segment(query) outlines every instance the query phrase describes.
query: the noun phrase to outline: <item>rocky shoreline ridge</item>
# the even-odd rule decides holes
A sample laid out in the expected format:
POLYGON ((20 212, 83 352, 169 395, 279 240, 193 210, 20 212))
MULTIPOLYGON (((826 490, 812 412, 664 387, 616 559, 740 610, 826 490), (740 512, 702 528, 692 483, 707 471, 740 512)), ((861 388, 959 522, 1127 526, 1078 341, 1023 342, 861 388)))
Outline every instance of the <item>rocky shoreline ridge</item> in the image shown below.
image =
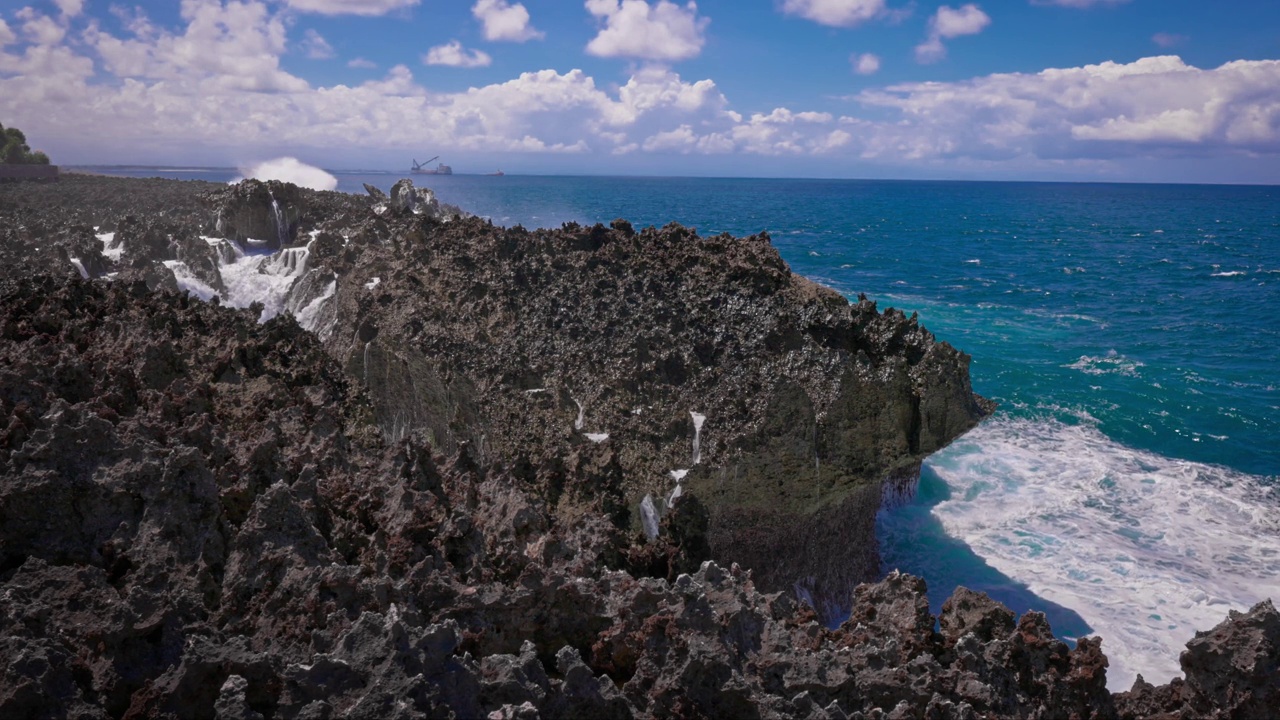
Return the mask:
POLYGON ((1042 614, 1015 615, 985 596, 958 588, 934 624, 920 578, 880 572, 873 520, 885 494, 911 488, 923 459, 972 427, 993 408, 969 388, 968 358, 898 312, 846 298, 791 273, 766 237, 703 237, 678 225, 638 230, 626 222, 535 231, 492 226, 403 181, 389 195, 320 193, 277 182, 208 183, 69 176, 57 184, 0 187, 0 504, 0 715, 7 717, 908 717, 1263 717, 1280 703, 1280 614, 1266 602, 1195 637, 1182 657, 1185 679, 1108 694, 1101 640, 1083 638, 1074 650, 1054 638, 1042 614))

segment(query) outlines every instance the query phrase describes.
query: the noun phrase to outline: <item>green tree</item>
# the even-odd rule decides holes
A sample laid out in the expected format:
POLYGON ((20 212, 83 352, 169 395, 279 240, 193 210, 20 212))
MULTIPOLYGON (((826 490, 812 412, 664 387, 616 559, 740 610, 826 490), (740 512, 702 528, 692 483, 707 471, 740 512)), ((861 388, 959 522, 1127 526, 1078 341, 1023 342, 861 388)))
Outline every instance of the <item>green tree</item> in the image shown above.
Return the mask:
POLYGON ((13 127, 5 128, 0 124, 0 163, 19 164, 49 164, 49 157, 42 152, 32 152, 22 131, 13 127))

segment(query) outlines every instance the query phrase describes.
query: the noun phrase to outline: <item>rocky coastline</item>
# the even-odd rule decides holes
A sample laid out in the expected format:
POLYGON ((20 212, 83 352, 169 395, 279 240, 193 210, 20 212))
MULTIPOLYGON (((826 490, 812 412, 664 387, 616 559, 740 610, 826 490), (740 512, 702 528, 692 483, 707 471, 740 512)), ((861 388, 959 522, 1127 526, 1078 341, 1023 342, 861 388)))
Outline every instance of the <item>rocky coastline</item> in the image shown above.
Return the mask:
POLYGON ((753 717, 1032 718, 1261 717, 1280 702, 1280 614, 1267 602, 1192 640, 1182 658, 1185 679, 1108 694, 1101 640, 1060 643, 1037 612, 1019 618, 986 597, 958 588, 934 625, 920 578, 881 574, 873 523, 884 493, 911 487, 923 459, 972 427, 993 409, 969 387, 968 358, 899 312, 843 297, 791 273, 766 237, 704 237, 677 225, 636 230, 628 222, 532 231, 494 226, 402 181, 388 194, 319 193, 276 182, 227 185, 67 175, 57 184, 0 186, 0 491, 0 715, 7 717, 753 717))

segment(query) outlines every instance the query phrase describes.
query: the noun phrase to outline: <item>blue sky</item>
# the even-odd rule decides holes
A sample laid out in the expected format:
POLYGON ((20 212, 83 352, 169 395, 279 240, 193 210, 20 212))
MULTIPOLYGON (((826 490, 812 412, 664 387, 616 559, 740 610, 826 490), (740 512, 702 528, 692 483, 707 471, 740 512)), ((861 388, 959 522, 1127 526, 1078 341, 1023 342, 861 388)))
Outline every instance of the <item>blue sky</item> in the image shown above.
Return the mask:
POLYGON ((617 174, 1280 182, 1280 3, 1273 0, 1013 0, 945 3, 880 0, 523 0, 192 0, 132 3, 103 0, 0 0, 0 123, 24 128, 33 144, 64 164, 141 163, 240 166, 287 154, 332 169, 396 169, 438 153, 458 171, 617 174))

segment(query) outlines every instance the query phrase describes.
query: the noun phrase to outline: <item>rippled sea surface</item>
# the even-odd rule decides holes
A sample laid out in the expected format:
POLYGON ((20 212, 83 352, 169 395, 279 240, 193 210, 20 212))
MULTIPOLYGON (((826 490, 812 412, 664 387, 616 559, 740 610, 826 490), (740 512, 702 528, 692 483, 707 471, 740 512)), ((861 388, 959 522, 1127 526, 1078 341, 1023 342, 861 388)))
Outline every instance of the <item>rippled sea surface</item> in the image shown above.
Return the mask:
MULTIPOLYGON (((881 512, 880 535, 885 565, 926 576, 935 610, 957 583, 989 592, 1018 610, 1044 609, 1062 636, 1103 635, 1112 688, 1127 688, 1137 673, 1162 683, 1178 672, 1177 655, 1191 635, 1264 598, 1280 595, 1280 187, 788 180, 453 176, 416 178, 445 200, 500 224, 539 227, 628 219, 638 227, 678 221, 705 234, 767 232, 792 269, 849 295, 914 312, 935 335, 971 354, 974 389, 1001 404, 997 416, 928 461, 916 500, 881 512)), ((359 193, 364 181, 388 189, 398 175, 344 174, 338 188, 359 193)), ((206 172, 182 177, 229 180, 206 172)))

